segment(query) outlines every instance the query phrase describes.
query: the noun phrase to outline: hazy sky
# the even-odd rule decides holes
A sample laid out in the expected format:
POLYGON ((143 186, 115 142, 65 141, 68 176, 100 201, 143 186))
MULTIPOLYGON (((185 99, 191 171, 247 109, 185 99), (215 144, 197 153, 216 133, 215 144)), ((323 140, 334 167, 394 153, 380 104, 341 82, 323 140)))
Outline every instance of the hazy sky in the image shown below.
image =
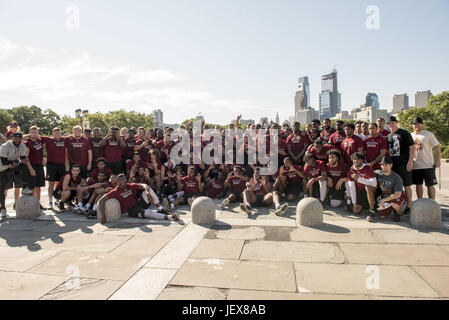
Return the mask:
POLYGON ((241 112, 244 119, 252 118, 257 121, 263 116, 274 119, 277 110, 282 121, 293 115, 294 99, 298 76, 309 76, 312 107, 318 108, 318 96, 321 89, 321 75, 329 73, 336 65, 343 110, 349 110, 364 103, 367 92, 377 92, 382 107, 391 110, 393 94, 408 92, 412 106, 415 92, 430 89, 434 94, 449 89, 449 1, 382 1, 332 0, 312 1, 216 0, 154 1, 62 1, 12 1, 0 0, 0 108, 34 104, 44 108, 51 108, 62 114, 72 114, 77 107, 88 108, 91 112, 124 109, 149 112, 157 107, 163 110, 165 123, 179 122, 200 113, 210 122, 226 124, 241 112), (379 29, 368 29, 366 7, 376 5, 379 9, 379 29))

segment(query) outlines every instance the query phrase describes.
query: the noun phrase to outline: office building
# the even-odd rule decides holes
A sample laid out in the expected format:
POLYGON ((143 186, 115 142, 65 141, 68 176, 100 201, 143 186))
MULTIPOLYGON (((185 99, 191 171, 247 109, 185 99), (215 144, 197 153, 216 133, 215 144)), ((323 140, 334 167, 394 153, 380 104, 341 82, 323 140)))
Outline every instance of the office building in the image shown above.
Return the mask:
POLYGON ((298 111, 307 109, 310 105, 310 90, 309 86, 308 77, 302 77, 298 79, 298 90, 295 95, 295 100, 294 102, 295 108, 294 112, 296 113, 298 111))
POLYGON ((431 91, 429 90, 426 91, 416 92, 415 97, 415 107, 427 107, 428 103, 429 100, 432 95, 431 91))
POLYGON ((380 109, 379 99, 377 95, 378 94, 372 93, 368 93, 366 97, 366 99, 365 106, 368 107, 373 106, 377 108, 375 109, 380 109))
POLYGON ((153 110, 152 113, 155 123, 155 126, 161 126, 163 123, 163 112, 159 109, 155 110, 153 110))
POLYGON ((319 96, 319 111, 320 119, 330 118, 341 112, 341 95, 338 91, 337 71, 334 68, 331 73, 326 75, 322 75, 322 90, 319 96))
POLYGON ((409 109, 409 98, 407 94, 407 93, 403 94, 400 94, 394 95, 393 100, 393 105, 392 114, 396 114, 400 112, 401 110, 405 110, 409 109))

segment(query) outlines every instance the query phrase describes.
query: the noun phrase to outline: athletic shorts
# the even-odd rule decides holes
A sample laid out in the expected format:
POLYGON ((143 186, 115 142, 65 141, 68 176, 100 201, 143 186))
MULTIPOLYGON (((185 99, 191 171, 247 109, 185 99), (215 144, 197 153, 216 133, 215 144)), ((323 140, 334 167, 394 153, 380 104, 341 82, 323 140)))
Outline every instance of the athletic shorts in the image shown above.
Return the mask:
MULTIPOLYGON (((76 190, 72 190, 71 189, 70 194, 69 198, 64 202, 69 202, 76 199, 77 192, 76 190)), ((53 197, 58 200, 62 199, 61 198, 62 189, 58 189, 53 192, 53 197)))
POLYGON ((184 201, 184 203, 188 203, 188 198, 192 197, 196 197, 195 198, 199 196, 198 194, 190 193, 188 194, 184 193, 184 195, 182 197, 184 201))
POLYGON ((236 200, 234 201, 243 201, 242 193, 236 192, 230 192, 230 195, 234 195, 234 196, 236 200))
POLYGON ((319 199, 321 198, 320 189, 320 185, 318 181, 313 184, 313 186, 312 197, 315 198, 319 199))
POLYGON ((28 170, 26 166, 22 164, 18 167, 13 169, 10 168, 5 171, 5 188, 6 190, 14 188, 22 188, 22 186, 24 182, 24 177, 26 177, 26 173, 28 170))
POLYGON ((387 205, 393 203, 400 205, 402 207, 404 206, 406 202, 406 198, 405 193, 402 193, 400 198, 396 199, 386 202, 386 208, 377 210, 378 214, 383 218, 385 218, 391 214, 394 210, 394 208, 390 205, 391 206, 387 205))
POLYGON ((424 180, 425 181, 425 185, 428 187, 436 185, 438 183, 436 177, 435 172, 435 168, 428 168, 426 169, 420 169, 412 170, 412 181, 414 185, 422 185, 424 180))
POLYGON ((45 185, 45 179, 43 165, 41 164, 37 164, 39 165, 31 165, 35 172, 35 176, 31 176, 29 170, 26 170, 26 178, 24 182, 27 184, 30 189, 33 189, 37 187, 44 187, 45 185))
POLYGON ((407 172, 406 165, 402 165, 404 166, 394 167, 392 168, 394 172, 395 172, 402 178, 403 182, 403 186, 406 187, 410 186, 413 184, 412 181, 412 173, 408 171, 407 172))
POLYGON ((139 216, 143 216, 143 215, 145 211, 150 205, 140 196, 133 208, 132 208, 128 211, 128 215, 129 217, 138 218, 139 216))
POLYGON ((285 194, 288 195, 290 194, 295 196, 296 197, 300 195, 302 191, 302 184, 300 183, 287 183, 285 187, 285 194))
POLYGON ((345 184, 342 184, 342 186, 340 190, 335 189, 335 186, 331 188, 329 188, 329 193, 331 201, 332 200, 345 200, 346 191, 345 184))
POLYGON ((357 189, 356 194, 356 203, 360 205, 364 208, 369 208, 369 204, 366 191, 364 190, 360 190, 356 188, 357 189))
MULTIPOLYGON (((87 166, 80 166, 80 177, 83 179, 87 179, 89 175, 87 168, 87 166)), ((70 164, 70 170, 71 170, 73 165, 75 164, 71 163, 70 164)))
POLYGON ((264 199, 265 195, 256 195, 256 200, 253 204, 254 206, 259 207, 265 207, 270 206, 270 205, 264 202, 264 199))
POLYGON ((106 163, 106 167, 110 169, 113 173, 113 174, 117 175, 124 172, 123 167, 121 159, 120 161, 114 162, 108 162, 106 163))
POLYGON ((55 182, 59 182, 66 172, 66 168, 65 165, 60 164, 48 163, 47 161, 46 170, 46 180, 49 181, 55 182))

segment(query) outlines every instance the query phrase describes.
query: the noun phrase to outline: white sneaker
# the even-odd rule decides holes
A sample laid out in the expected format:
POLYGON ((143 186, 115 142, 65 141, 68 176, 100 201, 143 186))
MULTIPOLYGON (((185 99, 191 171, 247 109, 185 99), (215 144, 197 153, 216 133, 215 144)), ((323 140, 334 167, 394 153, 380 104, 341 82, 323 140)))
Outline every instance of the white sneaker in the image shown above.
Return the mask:
POLYGON ((275 212, 276 215, 279 216, 283 216, 285 212, 288 208, 288 204, 286 203, 285 203, 279 207, 275 212))
POLYGON ((7 213, 6 209, 1 209, 0 216, 2 218, 6 218, 7 217, 7 213))
POLYGON ((229 205, 229 199, 227 198, 223 200, 221 204, 221 208, 223 208, 229 205))
POLYGON ((48 204, 48 209, 52 209, 53 205, 52 201, 50 200, 48 204))

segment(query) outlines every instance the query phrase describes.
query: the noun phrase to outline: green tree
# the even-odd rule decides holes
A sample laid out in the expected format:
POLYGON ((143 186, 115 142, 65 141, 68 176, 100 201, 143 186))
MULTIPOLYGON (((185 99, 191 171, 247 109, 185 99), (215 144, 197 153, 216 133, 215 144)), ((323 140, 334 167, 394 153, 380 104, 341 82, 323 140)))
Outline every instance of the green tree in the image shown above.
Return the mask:
POLYGON ((40 133, 46 135, 51 134, 53 128, 61 125, 62 123, 60 116, 55 112, 49 109, 42 111, 42 109, 36 106, 20 106, 20 107, 11 108, 10 112, 14 120, 18 122, 22 133, 28 133, 31 126, 36 126, 40 129, 40 133))
POLYGON ((10 122, 13 120, 12 115, 11 115, 9 110, 4 109, 0 109, 0 132, 3 134, 5 134, 7 130, 6 129, 10 122))

